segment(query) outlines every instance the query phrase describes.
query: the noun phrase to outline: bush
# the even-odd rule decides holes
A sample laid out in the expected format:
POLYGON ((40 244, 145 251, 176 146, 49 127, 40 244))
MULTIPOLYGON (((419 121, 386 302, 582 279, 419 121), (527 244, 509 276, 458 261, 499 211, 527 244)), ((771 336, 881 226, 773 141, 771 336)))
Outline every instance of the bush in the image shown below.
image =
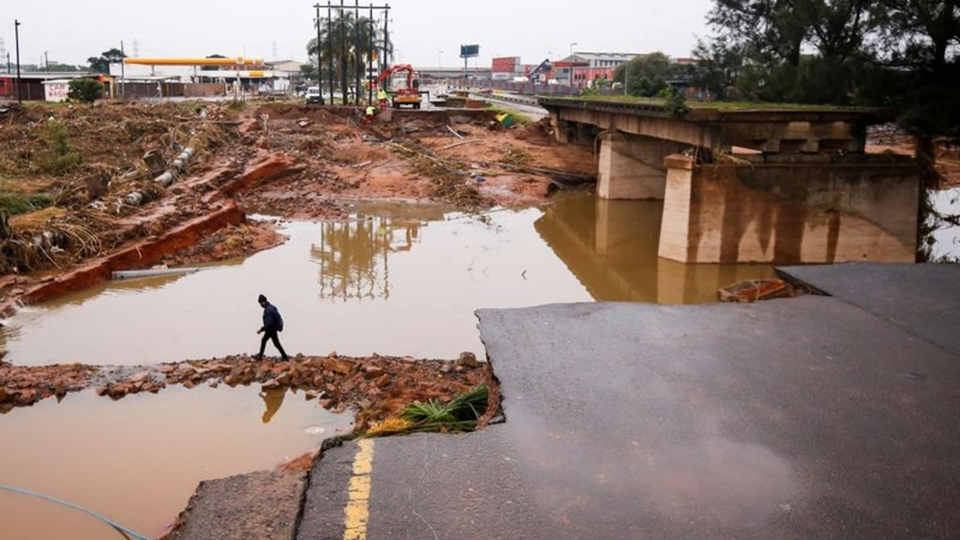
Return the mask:
POLYGON ((658 93, 658 97, 665 100, 664 106, 665 110, 675 116, 681 116, 690 111, 689 107, 686 103, 685 95, 682 91, 672 87, 668 87, 663 89, 658 93))
POLYGON ((1 192, 0 193, 0 209, 6 209, 10 215, 16 215, 48 207, 54 203, 54 199, 51 195, 44 193, 1 192))
POLYGON ((81 156, 73 150, 69 143, 69 135, 65 125, 58 120, 49 120, 43 125, 41 136, 46 143, 48 151, 43 163, 44 169, 48 172, 59 175, 78 165, 82 162, 81 156))
POLYGON ((91 79, 75 79, 70 81, 69 85, 68 96, 70 100, 86 103, 92 103, 103 96, 103 85, 98 81, 91 79))

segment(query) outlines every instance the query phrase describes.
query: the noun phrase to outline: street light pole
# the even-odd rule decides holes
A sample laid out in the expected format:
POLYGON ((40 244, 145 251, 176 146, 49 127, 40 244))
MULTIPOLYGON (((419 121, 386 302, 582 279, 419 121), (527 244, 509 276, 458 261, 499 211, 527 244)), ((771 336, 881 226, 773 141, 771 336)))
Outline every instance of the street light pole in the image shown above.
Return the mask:
POLYGON ((16 86, 18 103, 22 103, 21 78, 20 56, 19 37, 19 26, 22 24, 17 20, 15 20, 15 43, 16 51, 17 71, 16 86))

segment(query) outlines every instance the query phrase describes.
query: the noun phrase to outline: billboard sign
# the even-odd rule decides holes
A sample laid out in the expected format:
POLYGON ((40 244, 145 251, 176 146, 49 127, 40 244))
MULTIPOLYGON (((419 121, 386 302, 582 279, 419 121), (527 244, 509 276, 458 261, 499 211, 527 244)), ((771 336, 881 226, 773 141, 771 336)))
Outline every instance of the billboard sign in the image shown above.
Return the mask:
POLYGON ((460 58, 472 58, 479 56, 480 45, 461 45, 461 49, 460 58))

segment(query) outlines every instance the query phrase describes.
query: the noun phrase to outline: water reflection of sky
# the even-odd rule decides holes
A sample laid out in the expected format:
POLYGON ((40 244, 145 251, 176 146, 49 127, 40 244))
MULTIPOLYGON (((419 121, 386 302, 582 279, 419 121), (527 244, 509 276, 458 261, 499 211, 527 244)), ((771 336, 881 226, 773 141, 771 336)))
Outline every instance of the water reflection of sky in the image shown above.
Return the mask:
POLYGON ((108 283, 18 312, 3 331, 9 361, 26 364, 81 362, 99 364, 143 364, 256 352, 261 313, 255 297, 263 292, 281 311, 287 325, 281 339, 288 352, 322 355, 332 351, 348 355, 390 354, 434 358, 457 357, 464 350, 483 356, 474 311, 481 308, 512 308, 563 302, 610 301, 685 303, 716 301, 717 289, 744 279, 772 275, 769 265, 686 265, 657 258, 661 202, 602 201, 583 194, 560 197, 542 209, 494 211, 483 217, 473 217, 429 207, 402 205, 358 209, 351 222, 291 223, 285 226, 291 240, 274 249, 193 274, 108 283))

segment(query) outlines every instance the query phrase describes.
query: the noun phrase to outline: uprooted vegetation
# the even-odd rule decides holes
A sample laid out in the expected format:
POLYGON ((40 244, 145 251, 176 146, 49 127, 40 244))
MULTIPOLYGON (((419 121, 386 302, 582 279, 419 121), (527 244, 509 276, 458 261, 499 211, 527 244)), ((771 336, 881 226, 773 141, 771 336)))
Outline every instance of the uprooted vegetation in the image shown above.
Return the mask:
POLYGON ((94 106, 47 107, 39 106, 12 107, 0 117, 0 132, 5 143, 0 148, 0 206, 5 212, 0 229, 0 273, 21 273, 53 267, 61 268, 115 247, 133 238, 156 233, 177 221, 169 217, 135 227, 118 227, 118 220, 138 212, 143 205, 166 196, 168 190, 152 180, 186 146, 202 149, 213 149, 231 139, 231 133, 223 124, 211 119, 224 117, 215 106, 200 115, 192 115, 183 105, 167 104, 138 105, 98 104, 94 106), (149 150, 153 160, 143 160, 149 150))

